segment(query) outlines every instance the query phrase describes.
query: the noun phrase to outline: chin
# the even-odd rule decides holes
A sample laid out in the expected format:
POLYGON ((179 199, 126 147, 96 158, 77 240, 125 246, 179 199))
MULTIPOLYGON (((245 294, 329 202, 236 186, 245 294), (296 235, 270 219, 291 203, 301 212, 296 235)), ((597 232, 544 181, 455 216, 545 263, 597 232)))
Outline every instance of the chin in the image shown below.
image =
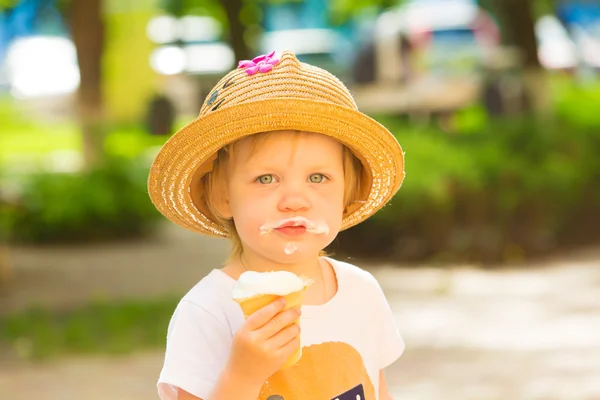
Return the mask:
POLYGON ((287 264, 298 263, 317 258, 326 246, 321 246, 321 244, 290 240, 274 243, 260 249, 260 253, 265 257, 281 264, 287 264))
POLYGON ((253 249, 253 251, 268 259, 281 264, 289 264, 301 262, 319 257, 321 253, 336 237, 336 232, 333 232, 326 236, 312 237, 300 237, 296 238, 292 237, 272 236, 260 238, 263 239, 252 243, 246 242, 247 245, 253 249), (286 246, 288 249, 288 253, 286 253, 286 246))
POLYGON ((303 248, 299 245, 297 250, 291 253, 286 253, 284 248, 279 249, 279 248, 269 250, 266 256, 273 260, 282 264, 296 263, 312 259, 316 259, 320 254, 321 250, 317 248, 315 249, 311 249, 303 248))

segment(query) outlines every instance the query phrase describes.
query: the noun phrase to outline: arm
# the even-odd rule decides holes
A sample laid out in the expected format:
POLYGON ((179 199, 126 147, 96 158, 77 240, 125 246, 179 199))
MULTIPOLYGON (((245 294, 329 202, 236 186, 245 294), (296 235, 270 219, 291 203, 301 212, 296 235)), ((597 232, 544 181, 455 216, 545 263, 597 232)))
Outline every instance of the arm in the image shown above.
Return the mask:
MULTIPOLYGON (((288 358, 301 345, 298 336, 300 329, 299 325, 294 323, 300 315, 300 308, 293 308, 284 310, 285 300, 274 301, 255 312, 248 317, 243 325, 235 334, 227 363, 220 373, 213 388, 207 396, 205 400, 257 400, 265 380, 280 368, 288 358)), ((201 399, 179 388, 176 400, 196 400, 201 399)))
POLYGON ((262 383, 257 384, 246 380, 236 375, 228 369, 225 369, 219 378, 214 389, 211 393, 208 400, 227 400, 231 399, 242 400, 256 400, 259 396, 260 390, 261 392, 262 383))
POLYGON ((380 369, 379 378, 379 399, 382 400, 393 400, 393 397, 391 396, 387 387, 384 371, 380 369))
MULTIPOLYGON (((243 400, 254 400, 258 397, 262 385, 256 385, 249 382, 245 382, 233 376, 233 373, 226 369, 225 369, 219 378, 214 389, 209 396, 207 400, 226 400, 230 399, 243 400)), ((178 390, 177 400, 204 400, 191 394, 180 388, 178 390)))
POLYGON ((177 400, 204 400, 191 394, 187 392, 182 389, 178 389, 177 400))

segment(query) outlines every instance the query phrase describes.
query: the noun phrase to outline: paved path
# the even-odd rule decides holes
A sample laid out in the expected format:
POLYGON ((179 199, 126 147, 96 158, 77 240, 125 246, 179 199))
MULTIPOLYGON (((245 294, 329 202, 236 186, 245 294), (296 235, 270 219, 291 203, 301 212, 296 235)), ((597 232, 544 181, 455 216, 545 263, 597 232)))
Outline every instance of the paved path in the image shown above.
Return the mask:
POLYGON ((10 249, 16 277, 12 286, 0 294, 0 315, 25 309, 33 305, 41 305, 46 308, 59 309, 71 308, 97 297, 104 297, 116 299, 153 297, 166 294, 183 293, 211 269, 220 266, 229 246, 227 241, 215 238, 207 238, 189 233, 169 223, 153 240, 87 245, 78 247, 58 246, 36 248, 20 247, 10 249))
MULTIPOLYGON (((532 267, 484 271, 468 268, 404 268, 394 265, 381 265, 368 267, 382 284, 407 344, 407 352, 388 370, 388 380, 397 400, 600 400, 600 252, 591 252, 580 257, 573 257, 532 267)), ((0 298, 0 309, 4 311, 25 308, 32 300, 54 308, 70 307, 97 295, 109 296, 117 298, 151 296, 183 291, 208 271, 206 265, 217 265, 227 248, 226 242, 196 238, 178 229, 168 229, 165 235, 152 242, 84 247, 76 250, 55 248, 41 249, 19 248, 14 250, 17 278, 14 290, 0 298)), ((162 360, 162 352, 156 351, 121 357, 92 357, 64 359, 46 364, 10 364, 0 362, 0 399, 27 400, 113 399, 136 400, 156 398, 154 385, 162 360)))

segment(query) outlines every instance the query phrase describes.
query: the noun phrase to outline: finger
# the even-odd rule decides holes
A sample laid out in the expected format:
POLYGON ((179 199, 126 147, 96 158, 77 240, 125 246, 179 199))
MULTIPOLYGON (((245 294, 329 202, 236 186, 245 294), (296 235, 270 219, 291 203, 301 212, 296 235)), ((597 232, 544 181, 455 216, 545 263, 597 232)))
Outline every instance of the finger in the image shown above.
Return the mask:
POLYGON ((276 300, 263 307, 250 315, 247 319, 246 323, 249 330, 254 330, 259 329, 275 317, 279 313, 284 309, 286 303, 285 298, 281 297, 276 300))
POLYGON ((275 316, 268 322, 264 326, 259 329, 260 333, 260 336, 266 339, 270 338, 288 326, 296 321, 300 316, 301 312, 299 308, 295 307, 281 312, 275 316))
POLYGON ((280 356, 284 356, 287 358, 300 348, 301 345, 299 336, 295 336, 285 344, 277 351, 279 357, 280 356))
POLYGON ((273 336, 267 341, 267 345, 271 348, 275 349, 279 349, 285 345, 291 340, 296 337, 300 334, 300 327, 298 323, 293 323, 286 327, 273 336))

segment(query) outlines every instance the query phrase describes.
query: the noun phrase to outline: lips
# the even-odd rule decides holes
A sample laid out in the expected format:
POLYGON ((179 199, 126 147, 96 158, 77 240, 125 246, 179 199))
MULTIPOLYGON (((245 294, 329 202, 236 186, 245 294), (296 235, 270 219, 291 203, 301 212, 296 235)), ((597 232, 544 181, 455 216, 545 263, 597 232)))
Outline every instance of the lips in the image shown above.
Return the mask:
POLYGON ((317 235, 329 233, 329 228, 325 222, 321 220, 317 221, 314 221, 302 216, 298 216, 290 218, 282 219, 276 221, 269 221, 259 227, 260 233, 262 235, 266 235, 273 231, 284 233, 292 234, 309 233, 317 235))
POLYGON ((289 235, 297 235, 302 234, 306 232, 306 227, 302 225, 296 226, 292 224, 286 224, 282 226, 274 229, 278 232, 289 235))
POLYGON ((276 229, 281 229, 289 227, 306 227, 305 223, 298 221, 289 221, 277 227, 276 229))
POLYGON ((288 235, 299 235, 303 234, 307 231, 307 227, 305 221, 301 220, 290 220, 292 221, 287 221, 283 223, 279 226, 275 228, 277 232, 288 235))

